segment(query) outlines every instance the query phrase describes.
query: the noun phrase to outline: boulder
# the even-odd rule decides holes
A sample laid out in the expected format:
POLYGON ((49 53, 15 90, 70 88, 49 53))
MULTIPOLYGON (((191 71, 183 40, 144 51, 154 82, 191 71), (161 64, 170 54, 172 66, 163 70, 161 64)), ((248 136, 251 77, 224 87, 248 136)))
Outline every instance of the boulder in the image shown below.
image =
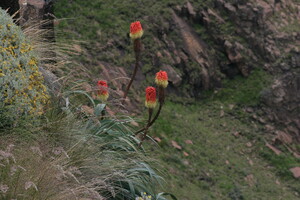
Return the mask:
POLYGON ((291 168, 290 170, 292 173, 295 179, 296 178, 300 178, 300 167, 293 167, 295 168, 291 168))
POLYGON ((187 2, 186 7, 189 15, 193 18, 197 17, 196 16, 196 13, 194 9, 194 8, 190 2, 187 2))
POLYGON ((194 8, 190 2, 188 1, 184 6, 182 9, 182 11, 186 17, 187 16, 189 19, 193 20, 196 20, 197 14, 194 9, 194 8))
MULTIPOLYGON (((46 19, 50 20, 53 19, 53 1, 51 0, 20 0, 20 8, 21 8, 20 12, 21 18, 20 20, 20 24, 24 24, 28 21, 35 21, 39 22, 46 19)), ((50 26, 53 27, 53 26, 54 25, 50 26)))
POLYGON ((236 8, 232 5, 229 3, 225 3, 224 6, 226 10, 233 13, 236 12, 236 8))

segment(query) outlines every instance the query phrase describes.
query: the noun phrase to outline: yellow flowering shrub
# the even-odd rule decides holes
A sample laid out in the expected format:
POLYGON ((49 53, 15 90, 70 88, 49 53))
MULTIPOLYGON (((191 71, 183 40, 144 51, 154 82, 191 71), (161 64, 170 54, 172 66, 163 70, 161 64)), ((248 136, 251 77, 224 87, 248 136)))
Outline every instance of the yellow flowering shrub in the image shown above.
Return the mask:
POLYGON ((42 74, 39 71, 38 62, 34 53, 32 47, 26 38, 20 27, 14 24, 12 19, 4 10, 0 9, 0 109, 7 108, 17 114, 29 114, 38 115, 43 113, 43 108, 47 103, 49 98, 46 87, 43 83, 44 82, 42 74))

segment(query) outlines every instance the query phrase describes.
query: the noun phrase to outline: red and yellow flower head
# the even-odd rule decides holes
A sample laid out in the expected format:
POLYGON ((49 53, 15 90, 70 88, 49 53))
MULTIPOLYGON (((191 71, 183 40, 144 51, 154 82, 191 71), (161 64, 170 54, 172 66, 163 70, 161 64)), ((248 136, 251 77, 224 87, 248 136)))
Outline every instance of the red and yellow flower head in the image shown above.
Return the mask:
POLYGON ((147 108, 154 109, 156 106, 156 89, 153 87, 147 87, 146 90, 146 98, 145 105, 147 108))
POLYGON ((155 82, 157 85, 162 87, 165 88, 168 86, 168 77, 167 72, 163 71, 160 71, 156 73, 155 82))
POLYGON ((143 31, 140 21, 136 21, 136 22, 131 23, 130 28, 130 36, 132 40, 135 40, 141 38, 143 34, 143 31))
POLYGON ((108 98, 109 97, 108 88, 107 82, 103 80, 99 80, 97 83, 98 89, 97 87, 98 91, 97 89, 97 95, 98 99, 100 99, 102 101, 106 101, 108 98))

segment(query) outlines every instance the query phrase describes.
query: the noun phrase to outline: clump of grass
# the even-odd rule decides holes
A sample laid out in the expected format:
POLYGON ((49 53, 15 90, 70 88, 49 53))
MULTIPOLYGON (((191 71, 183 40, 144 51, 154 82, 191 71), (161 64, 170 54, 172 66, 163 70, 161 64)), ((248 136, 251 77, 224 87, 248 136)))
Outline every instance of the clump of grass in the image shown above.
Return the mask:
POLYGON ((62 111, 58 108, 53 108, 46 113, 45 117, 38 126, 31 130, 31 134, 40 135, 34 138, 26 139, 26 144, 24 144, 25 137, 18 134, 19 130, 16 127, 14 133, 6 140, 2 140, 0 144, 0 162, 1 168, 0 172, 1 182, 0 196, 5 199, 17 198, 30 199, 72 199, 79 198, 129 200, 134 199, 144 192, 160 200, 165 199, 162 194, 157 194, 163 180, 150 165, 154 165, 154 161, 137 150, 138 141, 133 137, 130 125, 132 119, 128 118, 118 119, 107 119, 100 121, 95 121, 95 118, 86 118, 74 108, 62 111))
POLYGON ((93 198, 101 199, 95 188, 89 187, 89 185, 81 183, 76 176, 80 173, 78 168, 70 165, 71 158, 69 156, 62 148, 53 148, 51 152, 46 152, 38 146, 32 146, 30 147, 9 145, 6 149, 0 151, 1 168, 0 175, 1 179, 0 184, 0 195, 2 199, 71 199, 79 196, 93 198))

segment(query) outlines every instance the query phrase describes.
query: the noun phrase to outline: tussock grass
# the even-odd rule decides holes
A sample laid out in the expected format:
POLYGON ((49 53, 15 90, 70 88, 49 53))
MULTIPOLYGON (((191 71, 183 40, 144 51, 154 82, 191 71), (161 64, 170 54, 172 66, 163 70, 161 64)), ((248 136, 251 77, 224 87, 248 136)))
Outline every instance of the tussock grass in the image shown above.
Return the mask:
MULTIPOLYGON (((31 128, 30 133, 36 136, 29 138, 23 136, 17 127, 10 131, 11 134, 8 140, 1 140, 0 147, 1 151, 0 158, 1 167, 0 174, 1 180, 0 185, 4 188, 9 188, 0 192, 1 197, 5 199, 15 198, 26 199, 75 199, 80 198, 103 199, 133 199, 143 192, 150 194, 155 197, 158 192, 159 186, 164 180, 149 166, 155 164, 155 161, 147 157, 136 149, 138 141, 130 135, 134 134, 129 126, 130 119, 108 119, 96 122, 92 119, 83 120, 80 115, 76 114, 76 108, 74 111, 64 109, 64 111, 53 108, 48 111, 40 120, 38 124, 26 127, 31 128)), ((27 120, 27 124, 31 123, 27 120)), ((158 199, 165 199, 161 197, 158 199)))

